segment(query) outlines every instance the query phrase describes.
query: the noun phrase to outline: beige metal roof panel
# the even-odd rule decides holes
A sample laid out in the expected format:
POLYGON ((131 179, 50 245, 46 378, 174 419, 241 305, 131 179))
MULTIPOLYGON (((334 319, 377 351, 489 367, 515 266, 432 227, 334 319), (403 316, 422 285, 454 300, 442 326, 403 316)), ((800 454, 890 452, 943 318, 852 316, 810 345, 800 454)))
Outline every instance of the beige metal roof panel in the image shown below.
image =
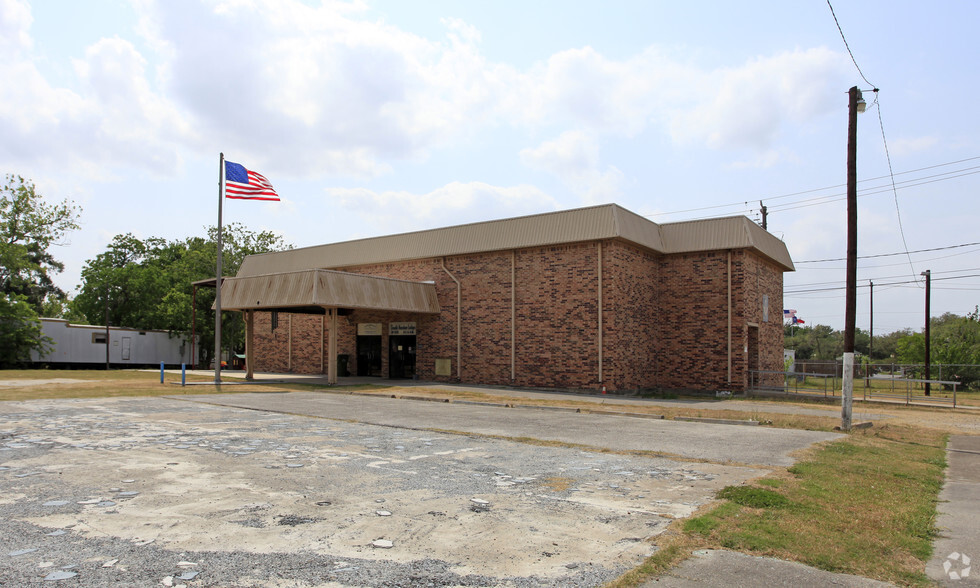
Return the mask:
POLYGON ((254 276, 227 278, 223 281, 221 290, 222 308, 227 310, 270 309, 311 307, 368 309, 425 313, 440 313, 434 283, 415 282, 325 270, 307 270, 254 276))
POLYGON ((740 216, 673 223, 661 225, 661 231, 665 248, 664 253, 680 253, 729 249, 751 248, 774 261, 788 271, 794 271, 792 260, 784 243, 744 216, 740 216))
POLYGON ((378 237, 249 256, 244 261, 238 273, 242 277, 321 268, 337 269, 352 266, 546 246, 557 244, 620 238, 657 252, 670 253, 752 247, 790 271, 794 270, 792 262, 783 243, 744 217, 735 217, 659 225, 618 205, 608 204, 599 206, 378 237))
POLYGON ((430 230, 385 236, 250 256, 242 264, 237 276, 255 275, 315 268, 340 268, 373 263, 410 260, 533 247, 617 237, 617 211, 628 212, 614 204, 456 226, 430 230))
POLYGON ((662 235, 661 226, 644 217, 617 206, 614 211, 617 224, 616 236, 640 245, 657 252, 663 252, 665 248, 662 235))

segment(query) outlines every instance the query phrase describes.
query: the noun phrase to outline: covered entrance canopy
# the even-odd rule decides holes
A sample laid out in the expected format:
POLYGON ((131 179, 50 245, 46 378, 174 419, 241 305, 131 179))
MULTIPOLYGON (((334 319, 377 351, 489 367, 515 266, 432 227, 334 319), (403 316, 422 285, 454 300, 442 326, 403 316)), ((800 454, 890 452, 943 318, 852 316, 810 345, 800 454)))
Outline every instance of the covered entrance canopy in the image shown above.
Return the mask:
MULTIPOLYGON (((238 310, 246 313, 246 344, 250 349, 252 337, 252 311, 258 310, 310 314, 328 314, 330 322, 328 352, 328 382, 336 384, 336 349, 337 309, 357 309, 436 314, 440 312, 434 283, 409 281, 320 269, 305 270, 223 279, 221 287, 222 310, 238 310)), ((251 377, 252 361, 248 361, 248 376, 251 377)), ((246 356, 252 352, 247 347, 246 356)))

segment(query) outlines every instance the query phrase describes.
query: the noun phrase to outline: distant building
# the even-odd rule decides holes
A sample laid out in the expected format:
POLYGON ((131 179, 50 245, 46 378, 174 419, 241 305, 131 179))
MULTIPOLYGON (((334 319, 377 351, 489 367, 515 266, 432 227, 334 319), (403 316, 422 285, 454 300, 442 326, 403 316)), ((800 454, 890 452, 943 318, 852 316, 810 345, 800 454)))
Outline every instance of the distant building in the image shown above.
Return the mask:
POLYGON ((349 374, 479 384, 610 391, 663 390, 745 390, 751 370, 783 371, 782 274, 795 269, 784 243, 743 216, 658 225, 615 204, 248 256, 236 277, 223 280, 222 308, 246 312, 251 368, 259 371, 336 374, 333 352, 346 357, 349 374))
MULTIPOLYGON (((42 333, 53 341, 50 351, 42 355, 36 350, 31 352, 31 361, 36 364, 43 364, 58 367, 97 368, 106 366, 107 330, 106 326, 76 325, 61 319, 41 318, 42 333)), ((117 327, 108 327, 109 362, 112 367, 157 367, 162 362, 169 366, 178 366, 182 363, 191 364, 191 346, 189 340, 173 337, 166 331, 151 331, 117 327)))

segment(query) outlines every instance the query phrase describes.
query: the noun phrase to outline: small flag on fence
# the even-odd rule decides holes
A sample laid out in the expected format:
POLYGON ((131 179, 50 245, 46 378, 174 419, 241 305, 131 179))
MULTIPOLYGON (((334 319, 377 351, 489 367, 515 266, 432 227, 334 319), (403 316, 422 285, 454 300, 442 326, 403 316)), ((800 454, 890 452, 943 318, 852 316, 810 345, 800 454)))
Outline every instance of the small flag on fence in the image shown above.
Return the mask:
POLYGON ((225 160, 225 198, 276 201, 280 201, 278 195, 269 181, 263 175, 248 170, 242 165, 225 160))

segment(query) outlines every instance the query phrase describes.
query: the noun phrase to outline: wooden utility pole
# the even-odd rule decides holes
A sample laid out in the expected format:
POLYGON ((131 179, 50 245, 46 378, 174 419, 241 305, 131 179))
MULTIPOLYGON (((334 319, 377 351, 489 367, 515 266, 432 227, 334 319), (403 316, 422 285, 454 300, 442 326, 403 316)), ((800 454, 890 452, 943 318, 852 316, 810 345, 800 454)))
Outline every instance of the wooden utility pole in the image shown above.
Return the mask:
POLYGON ((849 89, 848 114, 847 169, 847 244, 844 348, 843 361, 842 412, 841 430, 848 432, 851 428, 853 389, 856 300, 857 250, 857 208, 856 167, 857 113, 864 110, 865 104, 860 90, 856 86, 849 89))
MULTIPOLYGON (((921 274, 925 276, 925 327, 924 331, 925 343, 925 365, 924 380, 930 380, 930 366, 931 362, 930 347, 930 307, 931 285, 931 270, 927 270, 921 274)), ((929 382, 927 381, 924 388, 926 397, 931 395, 931 387, 929 382)))

